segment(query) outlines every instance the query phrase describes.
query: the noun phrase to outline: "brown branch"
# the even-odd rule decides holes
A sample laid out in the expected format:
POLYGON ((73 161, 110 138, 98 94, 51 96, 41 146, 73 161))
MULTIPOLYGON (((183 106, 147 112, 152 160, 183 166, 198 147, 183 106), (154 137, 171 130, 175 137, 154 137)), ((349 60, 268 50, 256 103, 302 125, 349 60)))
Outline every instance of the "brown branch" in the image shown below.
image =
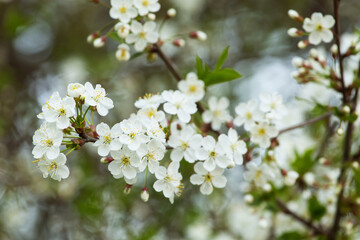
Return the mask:
POLYGON ((334 112, 329 112, 322 115, 306 121, 295 125, 287 128, 285 128, 279 131, 279 135, 286 132, 299 128, 309 125, 310 125, 314 123, 330 117, 333 113, 334 112))
POLYGON ((346 105, 347 101, 348 103, 347 92, 345 88, 344 72, 343 63, 343 56, 341 53, 340 33, 339 18, 338 13, 340 0, 333 0, 334 11, 335 25, 334 29, 335 33, 335 41, 338 49, 338 53, 340 72, 340 80, 342 89, 341 90, 343 97, 343 101, 346 105))
POLYGON ((312 230, 315 235, 326 235, 325 231, 323 230, 321 226, 319 227, 314 225, 311 221, 304 218, 295 213, 288 208, 281 200, 277 199, 276 198, 276 203, 282 212, 287 215, 291 217, 301 223, 305 226, 311 230, 312 230))
MULTIPOLYGON (((333 224, 328 234, 328 238, 331 240, 336 240, 336 234, 340 226, 340 221, 343 214, 341 208, 344 198, 343 193, 344 195, 344 187, 346 183, 346 163, 352 160, 350 156, 351 152, 352 139, 354 128, 354 122, 348 122, 345 138, 343 156, 342 164, 339 177, 337 182, 341 189, 338 195, 337 200, 335 216, 333 224)), ((350 108, 351 109, 350 114, 354 113, 356 109, 359 90, 359 88, 356 88, 354 96, 351 101, 350 108)), ((360 62, 359 64, 357 78, 360 78, 360 62)))
POLYGON ((160 46, 156 43, 152 46, 154 46, 154 50, 158 55, 164 62, 169 70, 173 75, 176 79, 177 81, 181 81, 183 79, 181 75, 175 67, 171 60, 165 55, 160 46))

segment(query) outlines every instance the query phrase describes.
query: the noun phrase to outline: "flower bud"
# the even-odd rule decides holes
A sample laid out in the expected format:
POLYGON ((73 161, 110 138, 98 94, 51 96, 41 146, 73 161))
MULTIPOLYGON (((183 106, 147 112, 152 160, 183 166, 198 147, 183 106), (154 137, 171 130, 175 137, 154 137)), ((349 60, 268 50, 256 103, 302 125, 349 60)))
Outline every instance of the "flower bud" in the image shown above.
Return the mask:
POLYGON ((149 62, 153 62, 157 59, 158 55, 157 53, 151 52, 147 55, 147 59, 149 62))
POLYGON ((113 161, 114 159, 111 157, 104 157, 100 159, 100 162, 104 164, 107 164, 113 161))
POLYGON ((235 164, 233 160, 227 167, 229 169, 233 168, 234 166, 235 168, 235 164))
POLYGON ((348 105, 344 105, 346 106, 343 106, 342 111, 343 112, 347 114, 350 113, 351 110, 349 106, 348 105))
POLYGON ((185 46, 186 43, 184 39, 176 39, 173 41, 173 45, 178 46, 176 47, 181 47, 185 46))
POLYGON ((176 11, 174 8, 169 8, 171 9, 168 9, 166 14, 167 18, 171 18, 175 17, 177 12, 176 11))
POLYGON ((258 221, 260 222, 258 223, 261 228, 267 228, 269 225, 268 221, 264 218, 262 218, 258 221))
POLYGON ((254 200, 253 196, 250 194, 246 194, 244 197, 245 202, 248 203, 252 203, 254 200))
POLYGON ((320 57, 319 56, 318 50, 314 48, 312 48, 309 53, 310 53, 310 56, 315 59, 316 58, 320 57))
POLYGON ((130 193, 132 189, 132 185, 128 184, 126 184, 124 188, 124 194, 130 194, 130 193))
POLYGON ((262 187, 264 191, 269 192, 272 190, 272 186, 268 183, 267 183, 262 187))
POLYGON ((94 33, 90 34, 87 38, 87 42, 91 44, 92 42, 93 44, 93 41, 99 37, 98 33, 94 33))
POLYGON ((295 10, 291 9, 289 10, 288 11, 288 16, 292 19, 296 19, 300 17, 299 13, 295 10))
POLYGON ((312 186, 313 185, 315 181, 315 177, 313 173, 309 172, 305 174, 303 178, 304 178, 305 183, 309 185, 310 186, 312 186))
POLYGON ((359 167, 359 162, 356 161, 352 163, 352 166, 354 169, 358 169, 359 167))
POLYGON ((338 48, 336 44, 333 44, 330 49, 330 50, 332 54, 333 58, 337 58, 336 57, 338 54, 338 48))
POLYGON ((149 13, 147 16, 149 20, 154 21, 156 20, 156 15, 152 13, 149 13))
POLYGON ((295 28, 290 28, 289 30, 288 28, 287 34, 291 37, 295 37, 302 36, 303 32, 295 28))
POLYGON ((299 47, 297 48, 303 49, 307 47, 309 43, 308 43, 305 41, 299 41, 297 45, 299 47))
POLYGON ((142 190, 141 195, 141 199, 145 202, 147 202, 149 198, 149 194, 147 186, 146 188, 145 186, 142 190))
POLYGON ((344 131, 342 127, 339 127, 336 132, 339 136, 343 135, 344 131))
POLYGON ((130 54, 129 50, 130 50, 129 46, 125 44, 120 44, 118 47, 118 49, 115 54, 116 58, 120 61, 128 61, 130 58, 130 54))
POLYGON ((301 67, 303 64, 303 59, 300 57, 294 57, 292 60, 292 65, 295 67, 301 67))
POLYGON ((202 41, 208 40, 207 39, 207 34, 205 32, 201 31, 194 31, 189 34, 190 38, 196 39, 202 41))
POLYGON ((96 48, 100 48, 104 46, 106 39, 105 37, 101 37, 96 39, 95 39, 93 43, 94 47, 96 48))

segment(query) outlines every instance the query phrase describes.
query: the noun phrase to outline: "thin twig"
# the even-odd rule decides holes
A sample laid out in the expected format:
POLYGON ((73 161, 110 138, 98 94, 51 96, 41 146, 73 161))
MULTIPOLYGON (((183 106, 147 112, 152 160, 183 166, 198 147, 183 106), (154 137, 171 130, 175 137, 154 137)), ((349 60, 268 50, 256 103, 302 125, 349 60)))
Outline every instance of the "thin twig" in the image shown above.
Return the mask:
POLYGON ((295 213, 288 208, 281 200, 277 199, 276 198, 276 203, 279 207, 282 212, 287 215, 292 217, 294 219, 301 223, 308 228, 312 230, 315 235, 325 235, 325 231, 320 227, 315 226, 311 221, 304 218, 295 213))
POLYGON ((333 0, 334 9, 335 27, 334 26, 335 34, 335 41, 337 46, 339 62, 340 72, 340 80, 342 89, 343 101, 346 104, 348 102, 346 89, 345 88, 344 74, 343 61, 343 56, 341 53, 340 33, 339 17, 338 14, 340 0, 333 0))
POLYGON ((334 112, 329 112, 322 115, 306 121, 295 125, 287 128, 285 128, 279 131, 279 135, 286 132, 299 128, 309 125, 310 125, 314 123, 330 117, 333 113, 334 112))
POLYGON ((175 67, 171 60, 165 55, 160 46, 156 43, 152 46, 154 46, 154 50, 164 62, 165 63, 167 67, 176 79, 177 81, 181 81, 183 79, 181 75, 175 67))

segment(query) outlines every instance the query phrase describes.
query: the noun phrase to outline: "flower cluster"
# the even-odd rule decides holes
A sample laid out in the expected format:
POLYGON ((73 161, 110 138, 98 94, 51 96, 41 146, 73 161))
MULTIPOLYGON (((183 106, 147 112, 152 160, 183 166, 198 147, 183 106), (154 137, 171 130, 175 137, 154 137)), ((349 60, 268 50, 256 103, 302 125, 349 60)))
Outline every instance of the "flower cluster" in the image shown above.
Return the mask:
MULTIPOLYGON (((44 177, 50 176, 59 181, 69 176, 69 171, 65 164, 66 156, 62 153, 68 151, 66 155, 72 151, 78 149, 87 142, 92 142, 103 162, 108 164, 108 169, 115 179, 123 178, 127 184, 128 191, 136 183, 139 174, 145 173, 145 185, 142 192, 143 199, 147 200, 149 196, 146 182, 149 174, 153 174, 157 180, 154 184, 155 191, 161 192, 173 203, 175 195, 180 195, 183 186, 180 170, 182 159, 194 165, 195 174, 191 175, 190 182, 195 185, 200 185, 200 192, 207 195, 212 193, 213 188, 224 188, 227 181, 223 174, 225 169, 243 164, 243 155, 247 153, 248 148, 244 140, 240 139, 237 131, 231 127, 227 129, 227 134, 222 134, 217 131, 231 125, 232 118, 229 112, 229 102, 227 98, 210 97, 208 101, 208 107, 199 115, 201 122, 195 121, 194 114, 198 114, 198 104, 205 96, 205 86, 203 81, 199 79, 195 73, 189 73, 184 80, 179 81, 177 90, 166 90, 158 94, 148 94, 136 101, 134 106, 139 109, 128 118, 112 126, 102 122, 93 126, 93 114, 96 110, 101 116, 105 116, 113 106, 112 100, 107 97, 104 89, 99 84, 94 88, 89 82, 84 85, 77 83, 69 84, 67 96, 62 99, 57 91, 50 98, 43 106, 43 112, 38 116, 45 121, 34 135, 34 148, 33 153, 39 168, 43 173, 44 177), (170 159, 164 159, 167 151, 170 151, 170 159), (91 114, 91 124, 87 117, 89 110, 91 114), (59 149, 62 145, 67 146, 63 150, 59 149)), ((275 122, 287 113, 279 94, 262 94, 260 98, 260 104, 253 100, 240 104, 236 108, 235 126, 243 126, 250 133, 251 147, 258 146, 265 148, 270 147, 271 138, 277 137, 278 132, 275 122)))
POLYGON ((109 109, 113 108, 113 101, 107 97, 104 89, 98 84, 95 88, 88 82, 84 85, 76 83, 74 84, 69 84, 67 96, 62 99, 57 91, 53 93, 48 101, 42 106, 42 111, 37 118, 44 120, 39 129, 34 133, 33 140, 34 147, 32 152, 40 170, 43 172, 44 177, 50 176, 52 178, 59 181, 69 176, 69 170, 66 165, 66 157, 62 152, 75 150, 80 145, 84 143, 76 139, 85 122, 87 112, 91 109, 91 112, 97 111, 102 116, 107 115, 109 109), (88 107, 84 113, 82 106, 88 107), (60 151, 62 145, 67 147, 60 151))
POLYGON ((305 48, 310 43, 314 45, 319 45, 322 41, 329 44, 333 38, 333 34, 331 30, 335 23, 333 16, 329 15, 322 16, 324 14, 317 12, 313 13, 310 18, 303 18, 299 13, 294 10, 288 10, 289 17, 293 19, 298 21, 303 24, 303 28, 305 32, 296 28, 291 28, 287 31, 289 36, 294 37, 304 36, 308 35, 308 40, 298 42, 298 48, 305 48))

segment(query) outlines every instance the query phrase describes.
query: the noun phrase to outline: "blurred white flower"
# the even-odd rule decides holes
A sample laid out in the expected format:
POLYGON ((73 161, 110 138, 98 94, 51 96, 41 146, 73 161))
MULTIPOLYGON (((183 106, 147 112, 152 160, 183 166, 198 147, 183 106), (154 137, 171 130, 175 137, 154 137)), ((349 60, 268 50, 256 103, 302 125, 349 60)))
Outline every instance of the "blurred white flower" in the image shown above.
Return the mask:
POLYGON ((246 103, 240 103, 235 109, 237 116, 234 120, 234 124, 237 126, 240 126, 244 124, 244 126, 245 130, 249 131, 251 127, 255 126, 255 122, 258 122, 264 119, 264 115, 259 111, 258 106, 258 102, 255 100, 251 100, 246 103))
POLYGON ((130 44, 135 43, 134 47, 136 51, 140 52, 144 50, 148 43, 152 44, 157 42, 159 37, 159 34, 155 31, 156 25, 156 23, 151 21, 147 22, 143 25, 139 22, 134 20, 131 24, 131 33, 130 35, 126 37, 126 43, 130 44))
POLYGON ((278 135, 278 131, 275 127, 271 125, 267 122, 262 122, 260 123, 255 125, 251 127, 250 131, 251 135, 251 141, 255 143, 259 144, 260 147, 264 148, 268 148, 270 145, 270 139, 277 136, 278 135))
POLYGON ((122 133, 122 131, 119 123, 114 125, 111 129, 108 125, 104 123, 101 123, 96 126, 96 131, 99 136, 99 139, 95 142, 93 146, 98 147, 98 153, 100 156, 104 156, 108 155, 110 151, 114 151, 119 150, 121 149, 122 145, 119 138, 122 133))
POLYGON ((165 101, 164 107, 164 111, 172 115, 177 115, 180 121, 187 123, 190 121, 191 117, 190 115, 196 113, 197 109, 195 102, 185 95, 179 91, 174 91, 168 90, 170 91, 164 91, 162 92, 162 96, 165 101))
POLYGON ((160 7, 161 7, 157 0, 133 0, 134 5, 135 5, 139 12, 139 15, 143 16, 149 13, 150 12, 155 12, 159 11, 160 7))
POLYGON ((109 12, 111 18, 115 19, 119 19, 120 21, 124 23, 128 23, 131 19, 135 18, 138 14, 136 8, 134 8, 132 0, 111 0, 111 8, 109 12))
POLYGON ((67 92, 69 96, 75 98, 79 97, 85 93, 85 88, 82 84, 78 83, 70 83, 67 88, 67 92))
POLYGON ((32 155, 33 153, 35 159, 39 159, 40 158, 45 154, 48 159, 53 159, 57 158, 60 152, 60 146, 62 142, 63 136, 63 132, 59 129, 58 129, 54 123, 52 123, 44 122, 40 127, 39 129, 35 131, 33 138, 33 144, 36 146, 33 148, 32 155))
POLYGON ((220 135, 218 140, 219 144, 224 150, 226 154, 235 164, 240 165, 243 163, 243 154, 247 153, 247 148, 245 142, 242 140, 240 140, 236 130, 232 128, 230 128, 228 132, 228 135, 222 134, 220 135))
POLYGON ((330 29, 334 26, 335 22, 334 18, 330 15, 323 16, 323 14, 321 13, 316 12, 312 14, 311 19, 309 18, 305 18, 304 21, 303 27, 309 34, 310 32, 309 38, 309 42, 312 44, 317 45, 322 41, 326 42, 326 43, 330 42, 333 38, 333 34, 330 29))
POLYGON ((137 151, 137 153, 140 157, 141 158, 139 166, 139 170, 142 171, 147 167, 151 173, 155 173, 159 167, 159 161, 163 159, 166 151, 164 144, 159 141, 155 139, 154 139, 149 142, 150 143, 144 144, 142 144, 137 151))
POLYGON ((196 74, 192 72, 191 72, 186 75, 186 79, 185 80, 181 80, 178 84, 178 88, 181 92, 190 97, 196 102, 200 101, 204 96, 205 95, 204 82, 201 80, 199 80, 196 74))
POLYGON ((227 108, 228 108, 229 104, 229 100, 225 97, 218 99, 216 97, 212 96, 208 101, 209 110, 207 110, 203 112, 202 117, 205 123, 211 123, 211 127, 215 130, 219 130, 221 126, 221 124, 227 122, 231 120, 231 117, 227 108))
POLYGON ((52 159, 47 158, 45 155, 41 158, 36 161, 38 165, 39 168, 43 174, 43 177, 46 178, 49 176, 53 179, 59 181, 63 180, 61 179, 66 179, 69 175, 69 170, 67 166, 65 165, 66 161, 66 157, 64 154, 60 153, 56 158, 52 159))
POLYGON ((114 159, 108 166, 108 170, 110 171, 112 175, 119 175, 121 172, 126 178, 130 179, 134 179, 136 176, 137 171, 137 167, 139 166, 140 159, 136 152, 130 151, 125 145, 121 150, 115 151, 111 151, 111 155, 114 159))

